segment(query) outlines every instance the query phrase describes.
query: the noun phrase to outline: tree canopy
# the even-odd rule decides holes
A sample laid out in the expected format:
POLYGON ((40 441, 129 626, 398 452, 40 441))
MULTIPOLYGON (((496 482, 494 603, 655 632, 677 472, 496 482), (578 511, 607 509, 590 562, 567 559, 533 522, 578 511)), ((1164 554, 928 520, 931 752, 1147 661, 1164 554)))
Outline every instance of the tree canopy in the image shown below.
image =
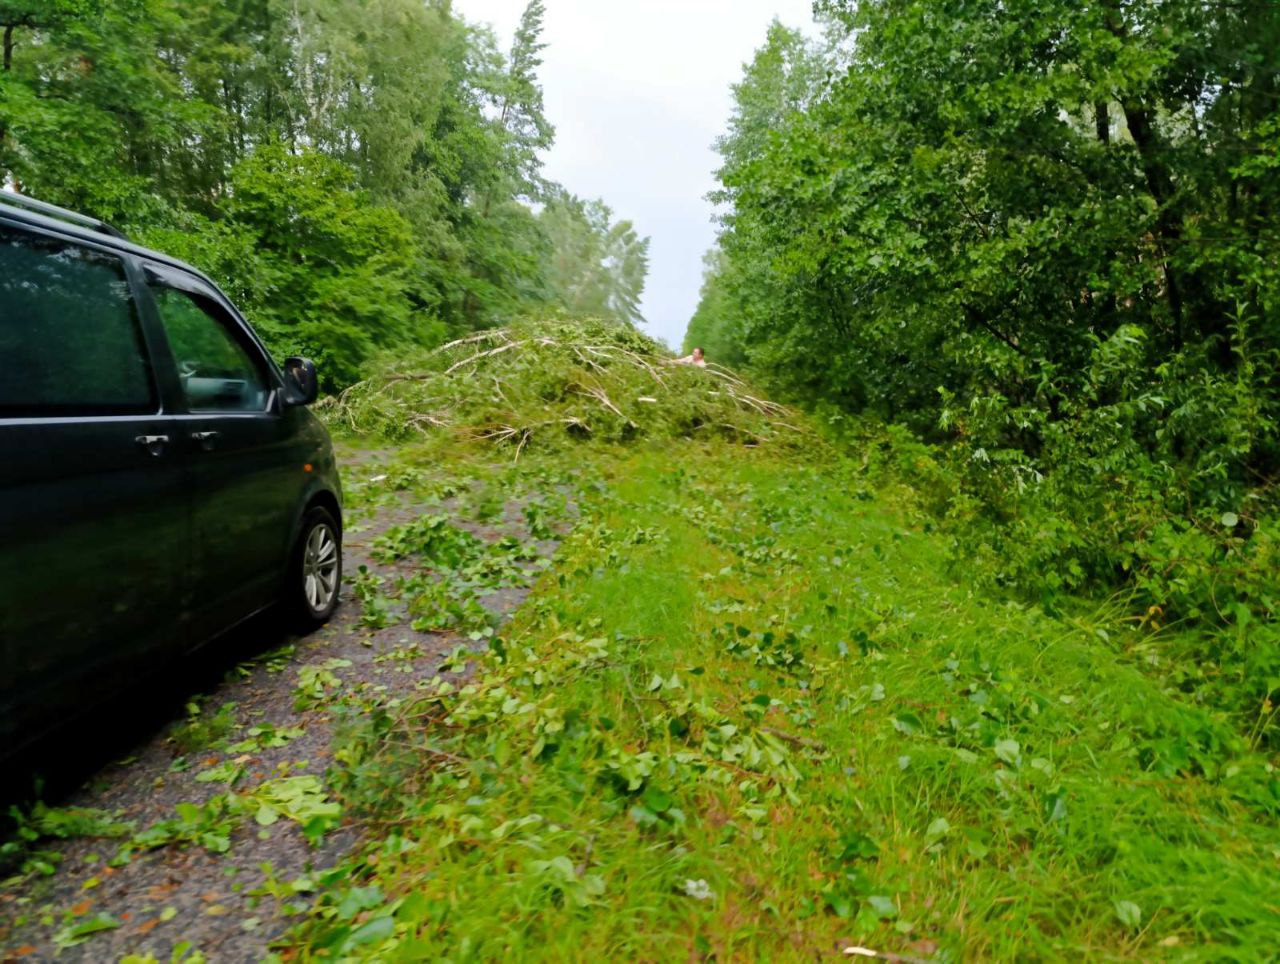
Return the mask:
POLYGON ((1197 0, 1115 0, 1004 5, 914 0, 824 0, 817 5, 831 27, 824 43, 775 25, 735 89, 735 110, 719 146, 723 229, 689 336, 745 361, 796 396, 898 421, 932 439, 953 441, 968 492, 1009 525, 986 536, 1009 578, 1051 588, 1114 576, 1139 564, 1155 538, 1189 541, 1263 497, 1280 466, 1275 426, 1280 415, 1280 261, 1274 256, 1280 236, 1280 8, 1267 0, 1206 4, 1197 0))
POLYGON ((605 296, 584 299, 564 286, 544 203, 563 192, 541 175, 541 156, 554 142, 538 76, 543 54, 543 0, 529 2, 508 52, 499 50, 492 32, 462 20, 447 0, 383 0, 358 4, 336 0, 0 0, 0 181, 33 196, 99 216, 206 269, 235 296, 277 351, 305 350, 320 357, 331 386, 357 378, 375 353, 545 310, 589 310, 620 323, 634 322, 645 273, 645 243, 607 218, 583 218, 577 227, 591 236, 576 256, 598 258, 574 270, 610 280, 605 296))

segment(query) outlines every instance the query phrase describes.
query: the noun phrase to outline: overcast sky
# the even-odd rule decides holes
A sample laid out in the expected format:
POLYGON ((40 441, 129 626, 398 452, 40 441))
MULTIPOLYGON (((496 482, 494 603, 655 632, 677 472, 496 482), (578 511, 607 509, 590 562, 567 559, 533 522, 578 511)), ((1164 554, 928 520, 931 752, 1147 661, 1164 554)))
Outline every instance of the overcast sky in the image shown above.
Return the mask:
MULTIPOLYGON (((545 174, 579 196, 604 198, 619 218, 632 219, 641 235, 651 237, 650 268, 642 308, 648 331, 677 348, 699 297, 703 254, 715 239, 710 207, 703 196, 713 188, 717 157, 710 145, 723 130, 731 107, 730 85, 740 78, 743 65, 764 41, 769 22, 776 16, 789 26, 810 29, 812 0, 546 0, 543 82, 547 115, 556 128, 556 143, 546 158, 545 174)), ((454 9, 469 20, 492 24, 505 50, 527 0, 455 0, 454 9)))

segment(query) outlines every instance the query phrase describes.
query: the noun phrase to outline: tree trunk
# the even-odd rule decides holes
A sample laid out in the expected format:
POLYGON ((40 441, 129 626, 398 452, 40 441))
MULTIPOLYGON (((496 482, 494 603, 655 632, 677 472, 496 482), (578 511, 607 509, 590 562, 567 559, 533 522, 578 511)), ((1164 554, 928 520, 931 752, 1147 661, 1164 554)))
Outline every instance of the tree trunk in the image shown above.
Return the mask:
MULTIPOLYGON (((1120 103, 1130 135, 1138 151, 1140 163, 1149 193, 1155 202, 1158 211, 1155 228, 1165 282, 1165 293, 1174 325, 1174 348, 1180 351, 1184 342, 1184 310, 1182 285, 1170 263, 1171 254, 1176 251, 1182 237, 1181 220, 1171 206, 1175 188, 1172 176, 1162 154, 1162 147, 1152 121, 1152 114, 1137 97, 1122 93, 1120 103)), ((1129 33, 1123 22, 1117 0, 1109 0, 1104 4, 1106 29, 1118 39, 1128 41, 1129 33)))
POLYGON ((1156 236, 1160 243, 1167 299, 1175 327, 1175 348, 1181 349, 1184 342, 1184 296, 1182 280, 1170 264, 1170 258, 1182 240, 1182 221, 1171 204, 1176 189, 1171 174, 1161 155, 1161 146, 1152 125, 1149 112, 1139 104, 1128 99, 1122 105, 1127 125, 1139 154, 1141 166, 1150 193, 1157 206, 1156 236))

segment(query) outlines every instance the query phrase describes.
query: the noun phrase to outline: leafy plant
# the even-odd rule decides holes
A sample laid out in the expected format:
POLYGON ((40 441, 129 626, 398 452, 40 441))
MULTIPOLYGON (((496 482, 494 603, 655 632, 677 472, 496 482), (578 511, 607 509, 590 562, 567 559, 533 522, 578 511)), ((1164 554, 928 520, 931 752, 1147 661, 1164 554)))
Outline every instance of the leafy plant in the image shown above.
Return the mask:
POLYGON ((82 837, 113 838, 128 836, 133 830, 133 824, 101 810, 81 807, 54 808, 38 801, 27 810, 12 806, 8 809, 8 818, 11 824, 7 838, 0 845, 0 870, 16 869, 21 874, 37 873, 46 876, 55 873, 60 858, 56 852, 41 849, 36 845, 45 840, 62 840, 82 837))
POLYGON ((215 748, 232 734, 237 724, 236 719, 237 703, 225 702, 213 713, 203 710, 197 698, 186 705, 187 718, 184 722, 174 727, 169 736, 169 740, 181 755, 188 755, 203 750, 215 748))
POLYGON ((60 951, 80 945, 96 934, 118 928, 122 925, 121 921, 109 915, 100 914, 69 922, 57 930, 53 938, 55 947, 60 951))
POLYGON ((336 675, 335 670, 352 666, 351 660, 333 657, 318 663, 306 664, 299 668, 297 685, 294 691, 294 709, 300 711, 313 708, 326 702, 331 697, 331 691, 339 689, 342 685, 342 679, 336 675))
POLYGON ((379 629, 390 625, 393 618, 391 606, 393 601, 382 589, 384 578, 369 570, 367 566, 361 565, 352 583, 354 593, 361 603, 360 625, 372 629, 379 629))
MULTIPOLYGON (((1267 376, 1280 352, 1274 323, 1280 275, 1258 259, 1280 230, 1272 156, 1279 132, 1273 103, 1249 94, 1269 87, 1278 67, 1277 21, 1269 8, 1250 6, 1223 11, 1180 0, 1163 5, 1043 3, 1010 22, 1003 14, 909 2, 832 0, 820 5, 830 28, 822 42, 775 23, 736 86, 715 197, 727 212, 686 344, 703 343, 816 410, 868 466, 893 461, 953 538, 956 565, 1054 611, 1075 593, 1131 593, 1134 620, 1155 606, 1169 619, 1206 627, 1202 658, 1237 680, 1252 659, 1271 662, 1265 640, 1247 657, 1232 642, 1239 612, 1268 624, 1278 596, 1270 530, 1277 516, 1279 392, 1267 376), (893 422, 889 430, 857 431, 854 415, 893 422), (1253 57, 1252 37, 1268 51, 1253 57)), ((1260 686, 1214 694, 1235 712, 1254 714, 1260 686)))
POLYGON ((408 598, 409 612, 415 617, 411 625, 416 631, 423 632, 456 631, 466 633, 483 631, 492 627, 496 622, 496 617, 484 607, 474 590, 448 581, 433 581, 425 580, 417 583, 408 598))
POLYGON ((300 727, 277 727, 270 723, 262 723, 245 729, 245 739, 227 746, 227 752, 236 754, 259 752, 263 750, 281 747, 303 735, 305 731, 300 727))
POLYGON ((328 799, 325 789, 317 777, 309 774, 266 781, 255 788, 245 799, 248 806, 252 809, 255 822, 260 826, 271 826, 283 816, 300 824, 309 841, 314 844, 330 829, 338 824, 342 811, 340 805, 328 799))
POLYGON ((113 863, 126 864, 136 850, 149 850, 172 845, 188 846, 193 845, 202 847, 213 853, 221 854, 229 851, 232 833, 239 822, 243 809, 237 795, 224 793, 212 797, 202 804, 182 802, 175 805, 175 817, 159 821, 136 833, 114 858, 113 863))
POLYGON ((429 513, 420 516, 412 522, 392 527, 374 542, 375 557, 384 562, 393 561, 411 556, 419 557, 424 564, 439 568, 456 568, 476 558, 482 550, 483 543, 472 534, 453 525, 448 515, 441 513, 429 513))

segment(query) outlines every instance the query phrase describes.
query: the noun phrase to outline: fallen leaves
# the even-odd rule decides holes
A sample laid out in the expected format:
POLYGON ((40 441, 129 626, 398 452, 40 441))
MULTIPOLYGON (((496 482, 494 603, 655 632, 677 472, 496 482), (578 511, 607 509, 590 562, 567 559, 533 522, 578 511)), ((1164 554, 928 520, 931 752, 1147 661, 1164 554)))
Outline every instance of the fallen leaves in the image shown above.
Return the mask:
POLYGON ((86 941, 93 935, 104 931, 113 930, 121 926, 121 921, 108 915, 101 914, 91 918, 63 926, 54 935, 54 944, 59 951, 76 946, 86 941))

